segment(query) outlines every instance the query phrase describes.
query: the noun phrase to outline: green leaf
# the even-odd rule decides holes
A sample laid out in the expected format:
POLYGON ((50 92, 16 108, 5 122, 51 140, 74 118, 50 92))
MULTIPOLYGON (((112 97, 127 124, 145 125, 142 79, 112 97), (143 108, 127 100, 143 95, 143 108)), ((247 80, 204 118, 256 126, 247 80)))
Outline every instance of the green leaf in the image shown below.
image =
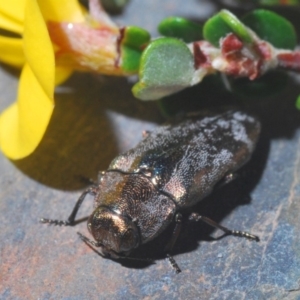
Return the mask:
POLYGON ((234 34, 236 34, 243 42, 248 43, 252 43, 253 39, 251 35, 252 34, 249 34, 247 27, 233 14, 227 10, 221 10, 219 14, 220 14, 220 16, 229 27, 230 27, 234 34))
POLYGON ((141 47, 145 47, 149 42, 151 37, 148 31, 136 26, 126 26, 125 28, 124 35, 122 40, 122 44, 128 46, 141 49, 141 47))
POLYGON ((295 105, 298 110, 300 110, 300 95, 299 95, 296 100, 296 101, 295 105))
POLYGON ((121 66, 123 70, 129 73, 136 73, 138 72, 140 60, 143 48, 149 43, 150 39, 150 34, 145 30, 141 28, 134 26, 127 26, 124 30, 123 37, 121 43, 121 50, 122 64, 121 66))
POLYGON ((285 0, 283 4, 283 1, 281 0, 260 0, 260 4, 263 5, 295 5, 299 4, 299 0, 285 0))
POLYGON ((140 59, 142 54, 141 51, 139 51, 133 48, 125 46, 122 46, 122 64, 121 66, 123 70, 129 73, 137 73, 139 69, 140 59))
POLYGON ((165 19, 158 25, 158 29, 160 33, 161 34, 168 37, 173 37, 181 39, 185 42, 188 43, 202 39, 202 25, 196 23, 188 20, 184 18, 176 17, 169 17, 165 19))
POLYGON ((144 51, 141 58, 139 73, 139 82, 133 86, 133 94, 138 98, 144 100, 155 100, 183 89, 191 85, 192 78, 194 73, 194 59, 188 47, 180 40, 172 38, 159 38, 159 39, 152 41, 144 51))
POLYGON ((256 80, 252 81, 247 78, 243 78, 237 79, 228 78, 230 83, 230 87, 233 93, 237 94, 244 97, 251 98, 261 98, 275 95, 281 92, 286 86, 288 79, 288 77, 286 73, 279 71, 274 71, 264 75, 256 80))
POLYGON ((286 19, 275 13, 274 12, 262 9, 258 9, 249 13, 242 18, 242 21, 256 33, 260 38, 269 42, 277 48, 286 49, 294 49, 297 43, 297 38, 295 29, 291 23, 286 19))
POLYGON ((129 1, 130 0, 101 0, 101 3, 105 9, 106 10, 112 13, 114 12, 117 13, 121 12, 124 7, 126 6, 129 1))
POLYGON ((231 29, 221 17, 219 13, 207 20, 208 21, 204 24, 203 31, 203 35, 204 39, 208 41, 216 47, 219 47, 219 43, 220 39, 226 36, 227 34, 232 32, 232 30, 231 29))
POLYGON ((246 27, 235 15, 226 10, 222 10, 217 14, 215 15, 207 21, 204 25, 203 30, 203 34, 204 38, 214 45, 214 46, 219 47, 220 38, 224 38, 227 34, 232 33, 236 34, 241 40, 247 43, 251 43, 253 40, 246 27))

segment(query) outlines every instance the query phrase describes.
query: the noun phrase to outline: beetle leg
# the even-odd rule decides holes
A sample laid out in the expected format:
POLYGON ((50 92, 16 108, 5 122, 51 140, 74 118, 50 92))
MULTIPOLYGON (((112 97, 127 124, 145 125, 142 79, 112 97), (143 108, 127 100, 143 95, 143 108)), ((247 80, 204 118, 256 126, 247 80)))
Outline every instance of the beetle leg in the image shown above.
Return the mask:
POLYGON ((142 137, 145 138, 150 134, 150 131, 144 130, 142 132, 142 137))
POLYGON ((232 230, 225 227, 208 218, 204 216, 202 216, 197 213, 193 213, 189 216, 189 220, 198 222, 197 221, 201 220, 211 226, 221 230, 226 234, 240 237, 244 237, 251 240, 259 241, 259 237, 250 233, 243 231, 232 230))
POLYGON ((176 224, 174 228, 171 240, 170 240, 165 249, 166 255, 172 267, 175 269, 176 273, 180 273, 181 271, 175 260, 170 254, 179 235, 181 230, 182 224, 182 215, 179 213, 177 213, 175 217, 175 220, 176 224))
POLYGON ((238 174, 236 173, 230 173, 228 174, 224 177, 222 181, 223 181, 223 184, 227 184, 231 182, 237 178, 238 176, 238 174))
POLYGON ((218 182, 215 187, 218 188, 220 188, 235 180, 239 175, 236 173, 228 173, 225 177, 218 182))
POLYGON ((52 224, 62 226, 62 225, 67 226, 71 226, 75 225, 75 218, 79 209, 87 194, 95 195, 97 193, 98 189, 98 187, 96 186, 91 186, 84 191, 79 198, 76 203, 71 214, 70 215, 67 220, 58 220, 41 218, 40 221, 41 223, 52 224))
POLYGON ((179 213, 178 212, 175 216, 175 223, 176 223, 174 228, 171 240, 170 240, 165 249, 166 252, 171 252, 178 237, 180 233, 182 225, 182 215, 179 213))
POLYGON ((103 176, 105 175, 106 171, 101 171, 99 172, 98 173, 97 180, 97 184, 99 184, 100 183, 103 176))
POLYGON ((169 262, 175 271, 177 275, 178 274, 182 271, 181 270, 180 267, 178 265, 175 260, 170 254, 166 254, 167 258, 169 262))
POLYGON ((90 185, 96 186, 100 183, 103 176, 106 172, 104 171, 99 171, 97 175, 97 180, 91 178, 83 177, 85 176, 80 176, 80 179, 84 182, 90 185))

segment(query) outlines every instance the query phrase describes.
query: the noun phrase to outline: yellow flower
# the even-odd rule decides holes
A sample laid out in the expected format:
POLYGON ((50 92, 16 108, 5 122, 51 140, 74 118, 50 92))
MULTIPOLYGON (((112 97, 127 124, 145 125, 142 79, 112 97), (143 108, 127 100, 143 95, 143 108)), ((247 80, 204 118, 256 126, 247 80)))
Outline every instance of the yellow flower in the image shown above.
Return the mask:
POLYGON ((21 37, 23 30, 24 11, 25 5, 25 1, 12 0, 10 5, 4 5, 4 2, 0 3, 0 28, 6 32, 9 33, 9 32, 14 34, 14 37, 2 36, 0 34, 0 60, 9 64, 17 67, 21 67, 24 63, 25 59, 23 54, 21 37))
POLYGON ((109 19, 96 0, 90 0, 90 14, 75 0, 10 0, 0 2, 0 61, 10 64, 16 67, 23 67, 21 74, 17 100, 0 115, 0 146, 5 155, 12 159, 19 159, 27 156, 33 152, 41 141, 51 118, 54 107, 54 86, 64 81, 75 70, 88 70, 107 74, 124 75, 122 70, 116 64, 118 57, 118 38, 121 32, 109 19))

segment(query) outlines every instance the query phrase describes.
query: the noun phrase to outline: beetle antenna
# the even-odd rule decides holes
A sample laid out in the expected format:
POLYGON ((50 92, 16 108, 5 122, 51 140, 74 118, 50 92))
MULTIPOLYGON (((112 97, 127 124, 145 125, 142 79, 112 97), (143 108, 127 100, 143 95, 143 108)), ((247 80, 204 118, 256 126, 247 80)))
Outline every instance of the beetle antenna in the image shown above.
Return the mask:
MULTIPOLYGON (((100 246, 98 242, 97 244, 96 242, 91 240, 85 236, 83 235, 79 232, 77 232, 77 233, 82 241, 91 246, 98 247, 100 246)), ((102 254, 101 256, 103 256, 102 254)))

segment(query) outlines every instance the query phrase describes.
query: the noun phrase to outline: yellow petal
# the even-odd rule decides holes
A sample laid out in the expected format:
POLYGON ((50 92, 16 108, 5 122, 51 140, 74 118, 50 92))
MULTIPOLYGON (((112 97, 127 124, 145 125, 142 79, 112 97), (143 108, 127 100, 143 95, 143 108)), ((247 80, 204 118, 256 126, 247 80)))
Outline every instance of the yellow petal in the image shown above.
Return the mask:
POLYGON ((29 65, 26 64, 23 69, 20 81, 18 97, 18 101, 5 110, 0 117, 0 145, 5 155, 12 159, 19 159, 29 155, 36 149, 42 138, 49 123, 54 106, 52 99, 47 95, 32 71, 29 65))
POLYGON ((1 28, 15 33, 22 34, 24 16, 24 12, 26 1, 27 0, 12 0, 6 1, 2 0, 1 2, 0 0, 0 26, 1 28))
POLYGON ((82 7, 77 0, 63 0, 65 1, 59 0, 37 0, 40 7, 41 11, 43 15, 46 20, 60 22, 60 21, 69 22, 84 22, 85 20, 84 15, 85 11, 82 7))
POLYGON ((24 50, 27 61, 27 63, 24 67, 21 75, 17 102, 4 111, 0 118, 0 146, 5 155, 12 159, 19 159, 29 155, 34 151, 40 142, 45 132, 51 117, 54 106, 53 97, 54 91, 55 69, 55 65, 53 48, 48 33, 46 25, 38 5, 37 0, 27 0, 27 4, 25 10, 24 29, 24 50))
POLYGON ((65 81, 70 77, 73 72, 73 70, 72 68, 57 66, 55 71, 55 85, 59 85, 65 81))
POLYGON ((0 27, 1 29, 5 29, 7 31, 21 35, 23 30, 23 26, 22 23, 19 23, 6 16, 4 16, 0 14, 0 27))
MULTIPOLYGON (((24 67, 21 75, 17 101, 4 111, 0 117, 0 146, 5 155, 12 159, 20 159, 27 156, 33 152, 39 144, 44 135, 50 120, 54 107, 54 86, 55 82, 63 82, 73 71, 69 68, 55 68, 55 61, 53 47, 49 36, 45 19, 49 20, 60 21, 79 22, 84 21, 84 11, 78 3, 74 0, 63 1, 53 0, 27 0, 25 8, 24 19, 23 45, 25 57, 27 62, 24 67)), ((14 28, 11 24, 16 20, 23 21, 19 13, 14 20, 10 10, 6 15, 5 21, 11 21, 10 28, 14 28)), ((1 40, 7 45, 13 41, 1 40)), ((0 7, 0 13, 4 15, 1 11, 1 4, 0 7)), ((18 0, 12 2, 15 4, 18 0)), ((18 47, 16 44, 15 51, 18 47)), ((13 44, 9 45, 13 48, 13 44)))
POLYGON ((24 56, 22 44, 22 40, 17 38, 12 38, 0 36, 0 50, 1 48, 0 55, 0 61, 11 65, 19 68, 23 66, 25 62, 25 58, 24 56))
POLYGON ((24 51, 26 59, 37 79, 45 91, 45 92, 49 98, 53 98, 54 83, 55 73, 55 61, 52 43, 51 42, 46 25, 38 5, 37 0, 28 0, 25 10, 24 31, 24 51))

